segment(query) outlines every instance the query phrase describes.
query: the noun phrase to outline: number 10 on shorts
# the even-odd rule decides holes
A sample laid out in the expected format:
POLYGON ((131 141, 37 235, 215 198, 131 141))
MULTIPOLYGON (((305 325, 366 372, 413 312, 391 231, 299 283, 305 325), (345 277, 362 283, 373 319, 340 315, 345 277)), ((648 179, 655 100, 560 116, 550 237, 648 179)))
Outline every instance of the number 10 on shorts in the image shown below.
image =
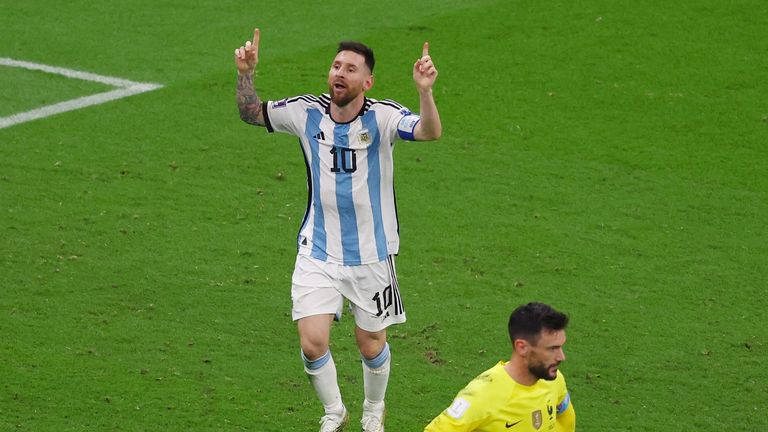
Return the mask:
MULTIPOLYGON (((379 317, 386 312, 385 318, 389 316, 389 312, 387 311, 394 301, 395 294, 393 288, 392 290, 392 285, 388 285, 388 286, 374 295, 372 300, 376 302, 376 308, 378 311, 375 316, 379 317)), ((399 311, 403 308, 395 308, 395 315, 399 315, 399 311)))

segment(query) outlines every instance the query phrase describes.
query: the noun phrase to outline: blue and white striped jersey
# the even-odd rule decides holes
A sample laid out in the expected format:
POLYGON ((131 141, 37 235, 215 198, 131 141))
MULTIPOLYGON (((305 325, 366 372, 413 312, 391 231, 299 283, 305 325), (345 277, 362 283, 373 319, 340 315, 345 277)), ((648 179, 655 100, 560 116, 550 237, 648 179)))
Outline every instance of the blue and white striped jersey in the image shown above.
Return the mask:
POLYGON ((397 253, 399 248, 399 232, 393 180, 393 149, 396 138, 413 140, 413 131, 420 118, 392 100, 376 100, 367 98, 359 115, 349 123, 335 123, 329 115, 330 99, 328 93, 319 96, 305 95, 265 103, 264 118, 268 131, 291 133, 299 138, 307 167, 308 179, 308 205, 298 236, 298 254, 309 255, 320 260, 346 265, 359 265, 383 261, 390 255, 397 253))

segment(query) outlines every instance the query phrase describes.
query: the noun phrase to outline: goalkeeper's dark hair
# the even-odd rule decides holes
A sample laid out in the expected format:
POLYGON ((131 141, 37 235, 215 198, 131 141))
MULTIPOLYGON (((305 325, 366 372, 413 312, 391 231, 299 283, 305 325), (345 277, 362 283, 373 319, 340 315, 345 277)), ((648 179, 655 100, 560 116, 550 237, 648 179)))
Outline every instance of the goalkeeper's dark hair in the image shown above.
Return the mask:
POLYGON ((375 60, 373 50, 364 44, 360 42, 354 41, 341 41, 337 49, 337 54, 342 51, 351 51, 357 53, 361 55, 365 58, 365 63, 368 67, 372 74, 374 69, 375 64, 375 60))
POLYGON ((569 321, 569 317, 565 314, 557 311, 548 304, 532 302, 525 305, 520 306, 513 311, 509 318, 508 327, 510 339, 514 345, 515 339, 523 339, 535 345, 537 342, 542 330, 553 331, 557 331, 565 329, 569 321))

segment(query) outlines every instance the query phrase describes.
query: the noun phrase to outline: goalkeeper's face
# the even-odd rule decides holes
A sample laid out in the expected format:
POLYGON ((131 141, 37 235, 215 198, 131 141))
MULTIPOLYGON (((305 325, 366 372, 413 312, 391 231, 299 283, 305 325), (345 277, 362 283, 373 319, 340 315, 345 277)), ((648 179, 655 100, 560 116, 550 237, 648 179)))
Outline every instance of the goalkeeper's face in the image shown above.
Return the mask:
POLYGON ((528 369, 531 374, 539 379, 550 380, 554 380, 557 375, 557 371, 560 363, 565 360, 565 355, 563 351, 563 346, 566 340, 565 330, 551 331, 544 328, 535 344, 530 344, 530 350, 527 357, 528 369))

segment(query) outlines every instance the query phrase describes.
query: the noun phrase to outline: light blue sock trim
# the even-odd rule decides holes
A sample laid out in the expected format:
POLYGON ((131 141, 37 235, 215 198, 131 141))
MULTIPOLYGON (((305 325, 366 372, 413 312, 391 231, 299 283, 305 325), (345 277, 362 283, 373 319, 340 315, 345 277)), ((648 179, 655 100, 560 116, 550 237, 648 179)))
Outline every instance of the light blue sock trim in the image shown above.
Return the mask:
POLYGON ((385 345, 381 352, 373 359, 367 359, 361 355, 362 360, 368 368, 373 369, 377 369, 383 366, 390 356, 390 348, 388 343, 385 343, 385 345))
POLYGON ((330 361, 332 357, 329 349, 324 355, 315 360, 309 360, 301 350, 301 357, 305 366, 309 370, 317 370, 321 368, 330 361))

